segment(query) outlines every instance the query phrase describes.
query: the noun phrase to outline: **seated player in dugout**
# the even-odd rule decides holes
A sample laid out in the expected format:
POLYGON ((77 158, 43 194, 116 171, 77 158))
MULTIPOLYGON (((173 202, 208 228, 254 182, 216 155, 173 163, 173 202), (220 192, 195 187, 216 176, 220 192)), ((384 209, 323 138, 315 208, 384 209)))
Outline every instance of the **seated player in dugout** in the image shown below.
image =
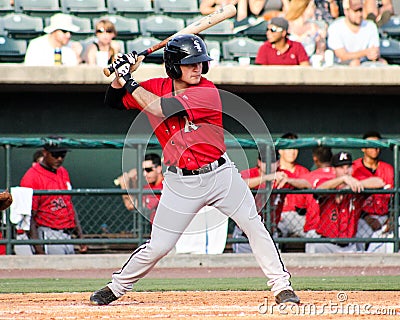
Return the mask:
MULTIPOLYGON (((289 171, 280 167, 280 163, 279 156, 271 155, 271 169, 269 174, 266 173, 266 165, 265 152, 261 151, 258 155, 257 166, 252 168, 241 171, 241 175, 244 180, 251 190, 259 190, 267 188, 267 182, 273 182, 272 189, 306 189, 311 187, 309 183, 306 180, 293 177, 293 174, 289 171)), ((286 194, 271 194, 268 200, 266 193, 258 193, 254 194, 257 211, 261 216, 264 222, 266 220, 263 216, 267 201, 270 203, 270 211, 265 213, 270 215, 270 219, 272 226, 271 232, 275 236, 279 236, 279 231, 277 227, 280 220, 286 194)), ((239 243, 232 246, 235 253, 247 253, 251 252, 250 246, 246 243, 239 243)), ((246 236, 238 226, 234 227, 233 237, 237 238, 246 237, 246 236)), ((277 155, 281 154, 280 149, 277 155)))
MULTIPOLYGON (((147 153, 142 163, 143 176, 148 184, 143 186, 143 190, 148 190, 161 191, 162 189, 164 177, 162 172, 161 157, 155 153, 147 153)), ((125 172, 114 181, 114 184, 119 185, 121 189, 138 189, 138 173, 136 168, 132 168, 129 172, 125 172)), ((142 204, 144 209, 145 216, 149 218, 150 222, 153 223, 154 218, 161 194, 147 194, 143 196, 142 204)), ((134 210, 138 205, 137 196, 126 194, 122 196, 125 207, 130 211, 134 210)))
MULTIPOLYGON (((360 217, 363 202, 368 198, 368 194, 360 193, 366 188, 374 189, 383 188, 385 184, 383 180, 378 177, 360 178, 352 176, 352 157, 350 153, 342 151, 333 156, 331 161, 335 171, 335 178, 327 180, 320 179, 317 184, 317 189, 349 189, 354 193, 338 194, 323 194, 318 196, 318 201, 320 208, 320 221, 316 231, 323 238, 353 238, 356 234, 358 221, 360 217)), ((356 252, 356 244, 350 241, 348 242, 306 243, 306 252, 311 253, 327 253, 350 252, 356 252)))

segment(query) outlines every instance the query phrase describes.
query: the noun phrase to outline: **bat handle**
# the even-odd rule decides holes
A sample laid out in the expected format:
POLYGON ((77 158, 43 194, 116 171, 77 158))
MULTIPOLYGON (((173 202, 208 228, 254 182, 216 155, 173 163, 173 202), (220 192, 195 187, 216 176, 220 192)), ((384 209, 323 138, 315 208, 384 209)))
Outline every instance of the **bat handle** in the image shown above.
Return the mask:
MULTIPOLYGON (((109 77, 114 71, 112 64, 110 64, 102 70, 105 76, 109 77)), ((147 56, 149 54, 153 52, 154 51, 150 49, 152 48, 149 48, 145 50, 139 53, 138 52, 138 56, 143 55, 143 56, 147 56)))

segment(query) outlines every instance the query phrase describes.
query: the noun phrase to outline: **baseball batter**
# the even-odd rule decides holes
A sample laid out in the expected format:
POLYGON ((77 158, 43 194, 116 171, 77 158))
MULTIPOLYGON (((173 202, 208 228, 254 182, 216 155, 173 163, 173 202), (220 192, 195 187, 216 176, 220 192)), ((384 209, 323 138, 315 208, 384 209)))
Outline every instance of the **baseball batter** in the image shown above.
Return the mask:
POLYGON ((106 305, 117 299, 132 289, 134 284, 148 273, 175 245, 182 234, 199 210, 206 205, 213 206, 234 220, 247 235, 254 254, 268 281, 277 303, 300 303, 290 284, 290 274, 286 271, 273 240, 266 230, 257 213, 254 198, 235 166, 226 153, 222 122, 222 105, 219 93, 213 83, 201 76, 208 72, 210 59, 204 41, 196 35, 179 35, 169 41, 164 50, 165 67, 168 78, 154 78, 138 84, 131 75, 136 70, 143 59, 134 52, 122 56, 113 65, 116 76, 106 92, 105 103, 112 108, 123 109, 140 109, 146 114, 163 150, 164 162, 167 167, 165 174, 163 190, 154 220, 150 240, 137 248, 119 271, 113 273, 112 280, 108 285, 92 294, 89 300, 96 305, 106 305))

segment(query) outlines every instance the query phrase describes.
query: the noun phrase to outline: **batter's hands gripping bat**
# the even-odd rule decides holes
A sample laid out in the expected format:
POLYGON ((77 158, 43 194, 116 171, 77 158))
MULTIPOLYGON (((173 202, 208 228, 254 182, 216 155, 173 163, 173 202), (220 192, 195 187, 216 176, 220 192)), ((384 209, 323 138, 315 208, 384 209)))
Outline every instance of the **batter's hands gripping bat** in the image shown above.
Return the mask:
MULTIPOLYGON (((153 52, 158 50, 162 48, 167 44, 169 40, 178 35, 183 34, 196 34, 209 28, 215 25, 224 20, 232 17, 236 15, 236 8, 234 4, 229 4, 224 6, 212 13, 197 20, 178 32, 165 39, 149 48, 137 54, 139 55, 146 56, 153 52)), ((103 73, 108 77, 114 72, 112 65, 110 65, 103 69, 103 73)))

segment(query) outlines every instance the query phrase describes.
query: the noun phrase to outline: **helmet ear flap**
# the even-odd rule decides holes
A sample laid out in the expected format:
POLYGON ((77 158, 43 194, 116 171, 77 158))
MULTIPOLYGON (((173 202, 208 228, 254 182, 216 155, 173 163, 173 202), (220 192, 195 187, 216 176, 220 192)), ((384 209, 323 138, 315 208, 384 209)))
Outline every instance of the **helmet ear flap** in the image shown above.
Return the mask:
POLYGON ((171 76, 171 78, 176 79, 178 79, 182 77, 182 72, 180 66, 180 65, 173 64, 171 76))

